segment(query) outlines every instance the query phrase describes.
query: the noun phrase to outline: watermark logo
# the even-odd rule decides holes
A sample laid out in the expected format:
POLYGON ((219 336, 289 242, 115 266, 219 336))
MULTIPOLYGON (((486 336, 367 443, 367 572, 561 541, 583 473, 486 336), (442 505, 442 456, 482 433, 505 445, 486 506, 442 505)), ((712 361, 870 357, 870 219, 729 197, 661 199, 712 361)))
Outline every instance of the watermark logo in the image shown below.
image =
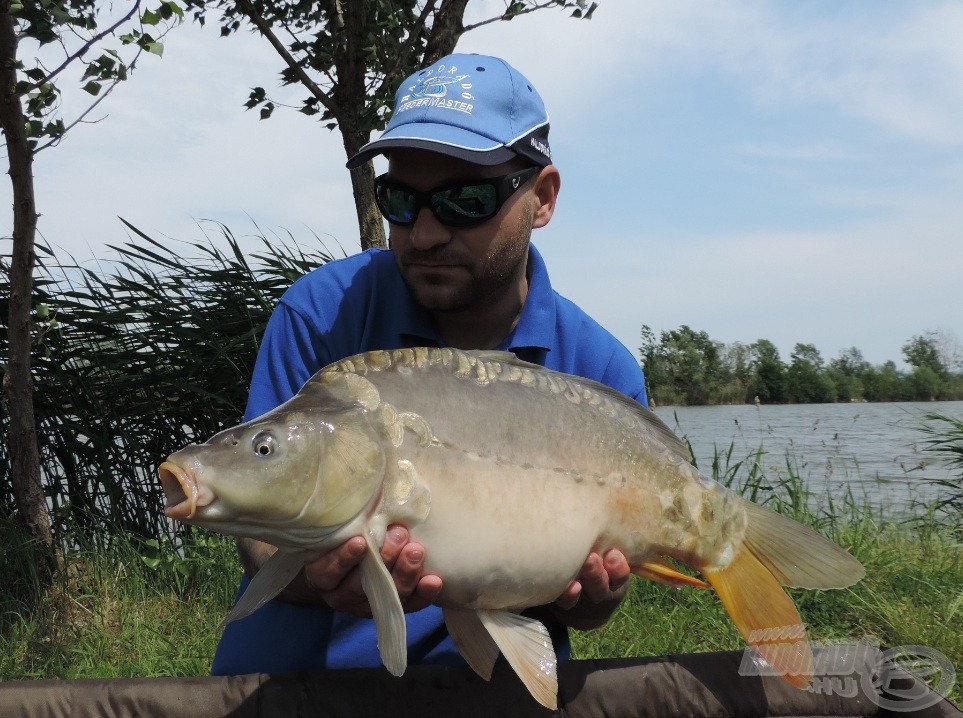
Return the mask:
MULTIPOLYGON (((819 644, 813 641, 813 676, 809 691, 816 694, 854 698, 861 692, 882 709, 894 712, 910 712, 922 710, 943 700, 955 684, 956 672, 952 662, 938 650, 926 646, 910 645, 882 649, 878 641, 872 637, 847 643, 819 644)), ((782 628, 768 629, 750 637, 750 643, 758 643, 760 651, 772 656, 774 651, 787 650, 787 656, 795 654, 805 633, 804 626, 790 626, 782 628)), ((756 650, 749 648, 744 653, 738 674, 743 676, 775 676, 780 675, 756 650)))

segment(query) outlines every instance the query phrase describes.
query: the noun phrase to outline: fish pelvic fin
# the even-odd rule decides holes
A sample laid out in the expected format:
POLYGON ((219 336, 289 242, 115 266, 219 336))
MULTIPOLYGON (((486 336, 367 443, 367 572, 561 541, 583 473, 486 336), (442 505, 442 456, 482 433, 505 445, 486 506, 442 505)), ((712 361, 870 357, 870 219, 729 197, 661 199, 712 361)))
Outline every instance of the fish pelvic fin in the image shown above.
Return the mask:
POLYGON ((550 635, 544 625, 537 620, 506 611, 486 611, 478 611, 478 618, 509 663, 534 698, 542 705, 553 710, 557 709, 557 692, 558 688, 556 671, 557 661, 550 635))
POLYGON ((865 570, 858 560, 828 539, 797 522, 757 504, 747 501, 745 505, 747 517, 747 524, 744 544, 783 586, 823 589, 845 588, 859 581, 865 575, 865 570))
POLYGON ((767 567, 756 558, 752 551, 742 549, 734 560, 723 569, 704 569, 703 573, 719 596, 727 612, 740 632, 752 648, 793 686, 803 689, 810 685, 813 674, 813 656, 803 622, 792 601, 767 567))
POLYGON ((371 535, 366 532, 367 553, 360 563, 362 586, 368 600, 375 624, 378 646, 382 661, 389 672, 396 676, 404 675, 407 665, 407 657, 406 620, 397 590, 390 574, 371 535))
POLYGON ((443 613, 446 626, 453 641, 462 656, 473 670, 486 681, 490 680, 495 662, 500 650, 488 631, 482 623, 475 611, 457 609, 445 607, 443 613))
POLYGON ((695 577, 689 576, 680 572, 663 559, 655 559, 632 568, 632 573, 642 578, 680 588, 685 586, 705 589, 709 589, 710 585, 695 577))

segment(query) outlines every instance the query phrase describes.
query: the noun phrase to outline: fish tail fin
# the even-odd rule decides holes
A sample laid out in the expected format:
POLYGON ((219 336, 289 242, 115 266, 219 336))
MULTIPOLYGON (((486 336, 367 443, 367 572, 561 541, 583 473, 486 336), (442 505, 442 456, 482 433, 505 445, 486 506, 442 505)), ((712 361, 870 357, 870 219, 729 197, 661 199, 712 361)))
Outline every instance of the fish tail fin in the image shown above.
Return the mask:
POLYGON ((791 519, 752 502, 745 501, 747 524, 744 544, 783 586, 824 589, 843 588, 853 585, 865 575, 865 570, 858 560, 828 539, 805 526, 791 519))
POLYGON ((733 622, 751 647, 775 670, 791 684, 802 689, 810 684, 813 673, 813 656, 802 620, 792 601, 769 570, 749 550, 742 550, 730 564, 722 569, 704 569, 703 573, 716 591, 733 622))
POLYGON ((702 569, 703 573, 719 595, 725 608, 748 643, 773 667, 796 687, 805 687, 811 679, 813 658, 803 623, 792 601, 781 586, 789 586, 824 589, 848 587, 863 577, 865 570, 857 560, 834 543, 799 523, 747 500, 745 504, 747 524, 743 545, 733 561, 722 569, 702 569))

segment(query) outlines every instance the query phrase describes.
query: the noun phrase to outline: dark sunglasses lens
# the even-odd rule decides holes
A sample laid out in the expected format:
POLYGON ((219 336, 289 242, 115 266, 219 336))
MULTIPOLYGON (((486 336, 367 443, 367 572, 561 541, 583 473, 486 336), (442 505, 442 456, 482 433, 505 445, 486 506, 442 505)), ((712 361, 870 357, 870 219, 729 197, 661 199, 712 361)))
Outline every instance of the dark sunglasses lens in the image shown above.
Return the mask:
POLYGON ((377 185, 376 190, 377 202, 382 213, 389 222, 400 224, 410 224, 414 222, 417 214, 415 197, 410 193, 400 189, 377 185))
POLYGON ((440 191, 433 195, 431 199, 432 209, 441 222, 453 226, 466 226, 484 221, 494 215, 498 211, 497 193, 496 188, 490 184, 471 184, 440 191))

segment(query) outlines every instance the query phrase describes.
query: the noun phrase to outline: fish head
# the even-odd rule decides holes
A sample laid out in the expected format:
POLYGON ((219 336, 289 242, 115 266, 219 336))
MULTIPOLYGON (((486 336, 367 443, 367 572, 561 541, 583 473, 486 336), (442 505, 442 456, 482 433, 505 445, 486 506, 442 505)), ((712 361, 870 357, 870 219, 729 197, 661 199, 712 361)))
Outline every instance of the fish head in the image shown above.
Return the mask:
POLYGON ((380 438, 364 407, 346 405, 320 412, 300 410, 290 403, 259 418, 216 434, 208 442, 189 446, 169 456, 159 467, 159 475, 167 500, 165 514, 171 518, 229 534, 260 539, 279 546, 310 547, 350 521, 369 505, 380 488, 386 462, 380 438))

